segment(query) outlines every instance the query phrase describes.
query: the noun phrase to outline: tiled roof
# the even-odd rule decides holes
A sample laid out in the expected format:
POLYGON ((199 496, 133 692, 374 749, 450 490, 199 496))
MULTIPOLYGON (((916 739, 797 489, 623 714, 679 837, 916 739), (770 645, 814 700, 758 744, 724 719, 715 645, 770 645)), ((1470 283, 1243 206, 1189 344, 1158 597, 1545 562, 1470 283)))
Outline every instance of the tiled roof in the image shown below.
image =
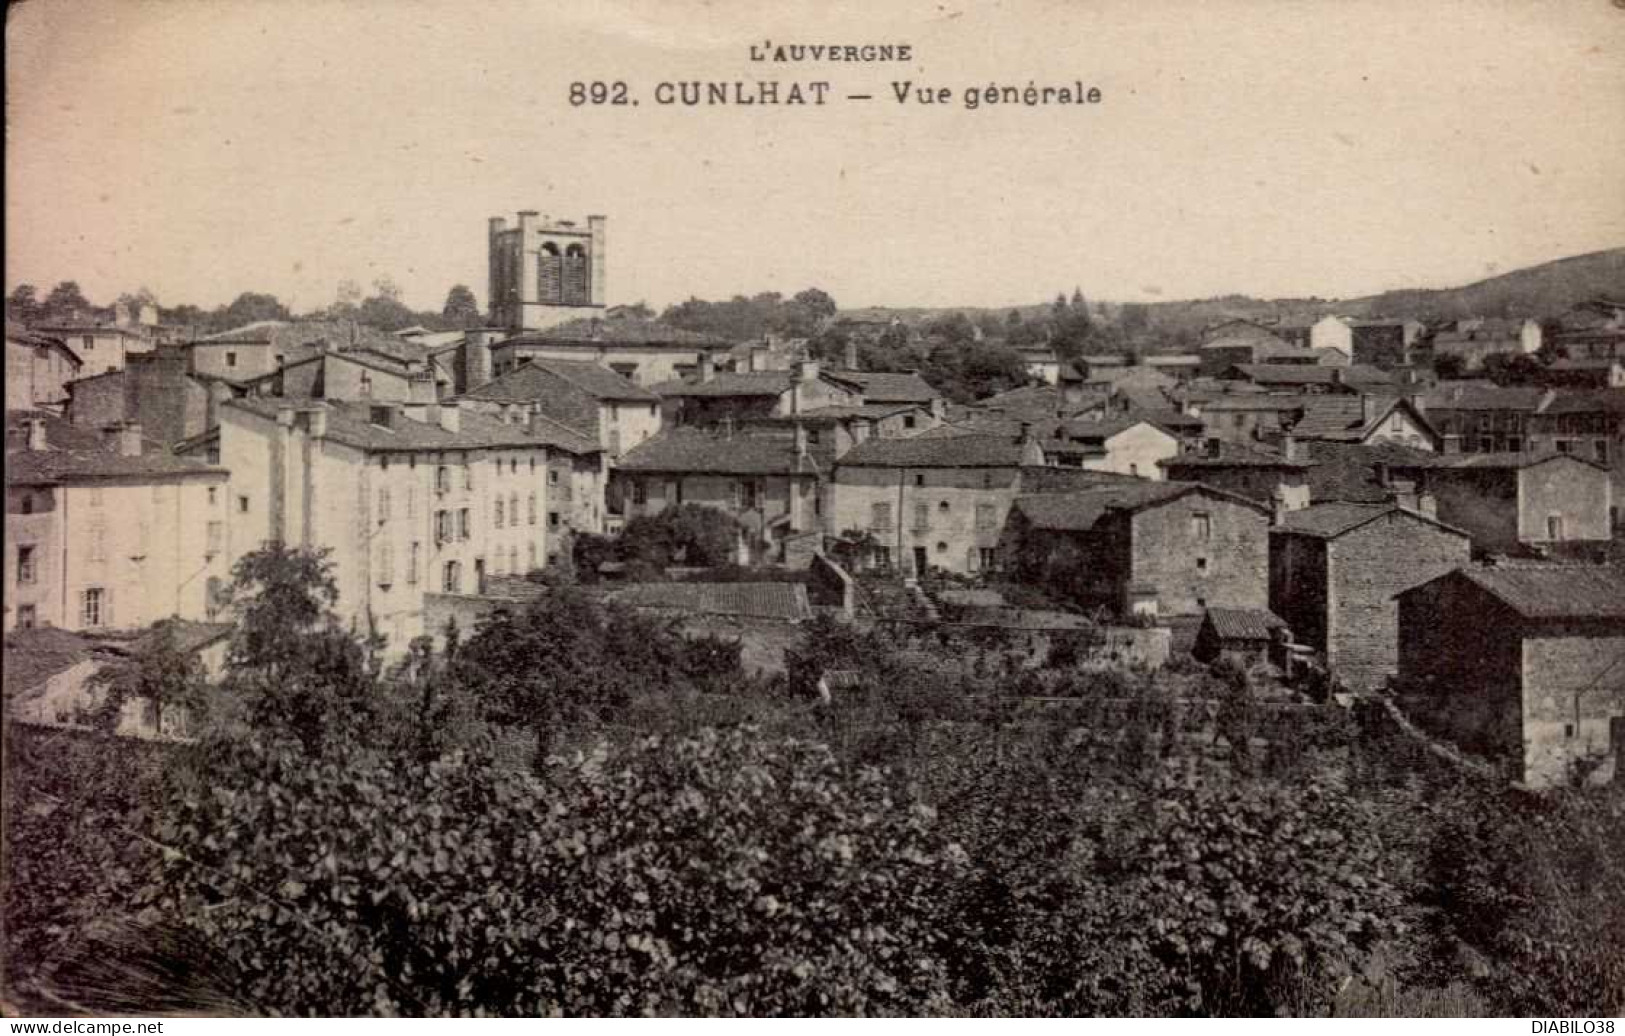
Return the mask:
POLYGON ((1257 392, 1240 392, 1216 395, 1199 403, 1204 413, 1211 411, 1227 412, 1232 411, 1289 411, 1301 408, 1309 397, 1302 395, 1272 394, 1257 392))
POLYGON ((3 650, 3 680, 6 700, 35 690, 50 677, 92 657, 98 645, 94 640, 73 632, 52 627, 13 630, 5 635, 3 650))
POLYGON ((173 632, 175 648, 184 652, 196 652, 230 635, 237 628, 231 623, 213 623, 171 618, 156 623, 131 642, 130 649, 139 652, 157 639, 161 627, 167 627, 173 632))
MULTIPOLYGON (((814 408, 801 412, 797 417, 811 421, 845 420, 854 418, 873 419, 880 419, 896 414, 919 410, 920 404, 902 403, 873 403, 860 405, 834 405, 814 408)), ((788 417, 783 420, 794 420, 788 417)))
POLYGON ((775 398, 789 391, 795 380, 793 372, 781 371, 737 372, 716 373, 710 381, 688 382, 679 380, 662 382, 653 389, 661 397, 752 397, 775 398))
POLYGON ((793 436, 737 433, 732 434, 680 429, 665 432, 640 444, 622 457, 617 464, 618 469, 635 472, 742 474, 815 474, 823 467, 813 454, 798 455, 793 436))
POLYGON ((1306 471, 1312 502, 1384 503, 1392 500, 1394 491, 1379 479, 1379 465, 1389 468, 1424 467, 1430 465, 1436 455, 1395 443, 1380 441, 1367 444, 1326 441, 1300 442, 1299 447, 1314 466, 1306 471))
POLYGON ((1396 513, 1433 525, 1467 539, 1467 533, 1421 514, 1390 503, 1371 504, 1365 503, 1331 502, 1311 505, 1307 508, 1289 512, 1281 524, 1272 529, 1272 533, 1293 533, 1328 539, 1334 539, 1385 515, 1396 513))
POLYGON ((1262 343, 1278 344, 1284 346, 1288 344, 1272 331, 1262 325, 1250 320, 1237 318, 1223 321, 1210 326, 1202 332, 1203 348, 1224 346, 1229 347, 1262 343))
POLYGON ((226 469, 172 454, 144 440, 142 454, 127 457, 96 435, 55 416, 36 411, 7 411, 5 482, 20 485, 46 485, 87 480, 178 477, 192 475, 226 475, 226 469), (31 418, 44 419, 48 449, 41 451, 27 449, 27 420, 31 418))
POLYGON ((1612 566, 1576 565, 1530 565, 1509 564, 1490 567, 1457 569, 1454 575, 1468 579, 1527 619, 1574 619, 1597 618, 1625 620, 1625 570, 1612 566))
POLYGON ((657 402, 659 398, 655 393, 636 384, 609 368, 592 362, 533 358, 527 360, 514 370, 465 393, 465 398, 506 402, 546 401, 548 394, 554 390, 555 379, 560 379, 600 400, 638 402, 657 402))
POLYGON ((1428 466, 1434 469, 1459 469, 1464 470, 1487 469, 1521 469, 1559 460, 1581 464, 1606 471, 1608 467, 1581 456, 1556 452, 1514 452, 1431 455, 1428 466))
POLYGON ((907 468, 1014 467, 1021 465, 1024 447, 1014 436, 971 433, 936 435, 937 429, 911 438, 872 438, 851 448, 840 459, 839 466, 894 467, 907 468))
MULTIPOLYGON (((327 407, 327 436, 337 442, 376 452, 484 449, 545 445, 578 455, 600 452, 599 446, 576 431, 544 417, 535 422, 534 434, 526 422, 503 423, 500 419, 463 408, 460 417, 460 430, 456 433, 396 411, 391 428, 372 423, 372 403, 328 400, 313 405, 327 407)), ((230 401, 225 405, 249 411, 272 421, 285 400, 249 397, 230 401)))
POLYGON ((1568 391, 1558 389, 1551 400, 1539 411, 1544 415, 1583 413, 1592 414, 1601 413, 1625 416, 1625 388, 1568 391))
POLYGON ((1151 367, 1190 366, 1198 366, 1202 360, 1198 354, 1166 354, 1145 356, 1140 360, 1143 365, 1151 367))
POLYGON ((600 344, 637 345, 671 345, 722 348, 728 345, 726 341, 711 335, 695 332, 654 321, 627 317, 610 318, 581 318, 539 331, 531 331, 496 343, 496 347, 515 345, 582 342, 600 344))
POLYGON ((1270 640, 1273 630, 1287 627, 1286 623, 1268 609, 1242 609, 1209 607, 1206 612, 1206 621, 1210 623, 1218 637, 1224 640, 1270 640))
POLYGON ((928 403, 940 397, 939 393, 916 372, 860 372, 841 370, 829 371, 833 377, 857 384, 862 388, 866 402, 901 402, 928 403))
POLYGON ((1419 396, 1425 410, 1501 410, 1533 412, 1539 408, 1547 390, 1538 387, 1522 386, 1499 386, 1484 381, 1441 381, 1431 390, 1419 396))
POLYGON ((1344 366, 1268 363, 1236 364, 1232 369, 1248 380, 1263 384, 1298 385, 1329 385, 1341 382, 1352 385, 1385 385, 1393 383, 1391 375, 1374 367, 1358 364, 1344 366))
POLYGON ((1211 468, 1254 467, 1303 469, 1313 466, 1313 462, 1302 457, 1289 460, 1280 452, 1261 444, 1239 443, 1220 440, 1216 452, 1187 453, 1158 462, 1164 468, 1211 468))
POLYGON ((1018 496, 1014 506, 1036 528, 1058 531, 1089 531, 1107 511, 1120 509, 1132 511, 1171 500, 1194 491, 1212 492, 1190 483, 1159 481, 1135 481, 1068 492, 1018 496))
POLYGON ((609 601, 634 607, 676 610, 706 614, 786 621, 810 620, 812 613, 805 584, 788 582, 732 583, 671 582, 631 584, 608 595, 609 601))
MULTIPOLYGON (((1373 429, 1384 421, 1395 407, 1401 405, 1402 400, 1396 397, 1344 396, 1312 396, 1304 398, 1302 418, 1292 427, 1293 434, 1302 439, 1312 439, 1359 442, 1373 429), (1366 418, 1364 399, 1373 399, 1370 420, 1366 418)), ((1425 424, 1425 419, 1415 415, 1425 424)))
POLYGON ((83 361, 65 341, 59 337, 30 330, 18 323, 7 320, 5 326, 7 340, 30 346, 56 349, 64 353, 75 366, 82 366, 83 361))

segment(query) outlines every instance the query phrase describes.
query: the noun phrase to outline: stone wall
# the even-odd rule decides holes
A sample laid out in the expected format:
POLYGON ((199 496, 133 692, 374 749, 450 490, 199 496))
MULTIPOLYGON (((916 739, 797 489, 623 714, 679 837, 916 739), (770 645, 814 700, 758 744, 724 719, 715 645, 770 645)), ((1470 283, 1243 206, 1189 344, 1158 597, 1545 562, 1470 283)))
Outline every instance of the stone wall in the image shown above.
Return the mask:
POLYGON ((1540 628, 1523 639, 1523 781, 1536 788, 1563 785, 1582 775, 1592 782, 1612 781, 1617 764, 1616 728, 1625 723, 1625 633, 1617 621, 1609 628, 1600 622, 1540 628))

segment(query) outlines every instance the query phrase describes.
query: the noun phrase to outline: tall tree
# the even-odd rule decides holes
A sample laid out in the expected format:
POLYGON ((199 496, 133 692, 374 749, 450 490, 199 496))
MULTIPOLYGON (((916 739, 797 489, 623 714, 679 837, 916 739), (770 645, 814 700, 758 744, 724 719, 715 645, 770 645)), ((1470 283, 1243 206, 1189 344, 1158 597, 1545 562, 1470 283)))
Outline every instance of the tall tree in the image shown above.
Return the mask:
POLYGON ((456 284, 448 292, 442 311, 442 316, 456 328, 477 327, 483 322, 475 294, 466 284, 456 284))
POLYGON ((261 293, 244 292, 218 313, 219 321, 229 328, 237 327, 256 322, 276 320, 285 321, 291 319, 292 314, 274 295, 261 293))
POLYGON ((34 321, 38 316, 41 308, 38 299, 38 290, 35 285, 28 283, 20 283, 8 294, 6 302, 6 314, 8 318, 27 323, 34 321))
POLYGON ((834 316, 837 311, 837 306, 833 297, 821 289, 813 287, 798 293, 794 296, 794 301, 805 307, 817 318, 821 320, 834 316))
POLYGON ((47 318, 57 320, 73 320, 87 315, 94 307, 84 295, 76 281, 62 281, 52 288, 43 303, 44 314, 47 318))

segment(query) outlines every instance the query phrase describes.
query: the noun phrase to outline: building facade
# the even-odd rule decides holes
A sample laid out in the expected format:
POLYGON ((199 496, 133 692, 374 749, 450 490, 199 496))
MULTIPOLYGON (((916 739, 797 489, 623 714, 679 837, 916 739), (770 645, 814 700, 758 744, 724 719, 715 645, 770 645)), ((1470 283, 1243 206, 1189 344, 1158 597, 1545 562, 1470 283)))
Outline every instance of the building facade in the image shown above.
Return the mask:
POLYGON ((606 216, 587 216, 585 227, 571 220, 553 220, 533 210, 519 211, 516 224, 510 228, 505 217, 492 217, 488 223, 489 280, 488 289, 492 325, 514 332, 540 330, 573 320, 601 316, 605 306, 606 216))

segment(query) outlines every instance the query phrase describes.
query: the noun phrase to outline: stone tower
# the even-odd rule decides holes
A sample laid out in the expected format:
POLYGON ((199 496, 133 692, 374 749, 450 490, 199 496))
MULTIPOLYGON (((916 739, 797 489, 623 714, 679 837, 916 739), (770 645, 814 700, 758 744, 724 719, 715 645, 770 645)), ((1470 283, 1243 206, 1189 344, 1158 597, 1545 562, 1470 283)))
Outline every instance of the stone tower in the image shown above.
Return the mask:
POLYGON ((510 228, 503 216, 489 220, 489 296, 492 325, 513 332, 544 329, 581 317, 602 316, 605 304, 606 216, 588 215, 585 228, 571 220, 553 220, 534 211, 520 211, 515 226, 510 228))

